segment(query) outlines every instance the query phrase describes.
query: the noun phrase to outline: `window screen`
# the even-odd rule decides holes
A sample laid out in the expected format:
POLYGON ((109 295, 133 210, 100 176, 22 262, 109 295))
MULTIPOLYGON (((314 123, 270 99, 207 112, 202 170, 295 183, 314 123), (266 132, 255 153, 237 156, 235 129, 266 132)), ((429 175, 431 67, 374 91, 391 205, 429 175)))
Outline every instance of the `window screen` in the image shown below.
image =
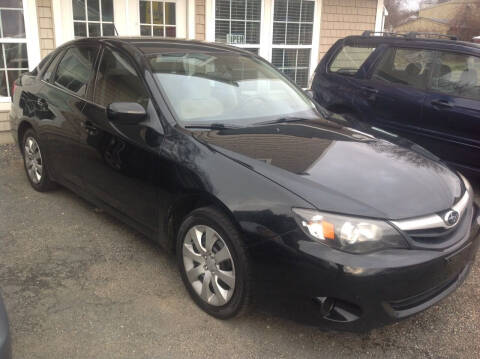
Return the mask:
POLYGON ((87 84, 90 78, 97 51, 97 48, 91 47, 70 47, 67 51, 59 63, 55 77, 55 84, 56 84, 80 96, 85 96, 87 84))
POLYGON ((360 68, 369 56, 375 49, 374 47, 366 47, 350 46, 346 45, 338 53, 330 64, 329 69, 330 72, 335 72, 339 74, 351 75, 355 75, 360 68))
POLYGON ((235 45, 258 45, 249 47, 253 48, 258 48, 260 42, 261 12, 261 0, 215 0, 215 41, 235 45))
POLYGON ((142 104, 146 108, 149 96, 141 80, 138 76, 136 70, 126 58, 118 52, 105 49, 102 58, 96 81, 94 100, 98 104, 106 107, 108 105, 115 102, 134 102, 142 104))
POLYGON ((434 52, 429 50, 417 49, 395 48, 389 48, 386 52, 374 72, 373 77, 374 79, 389 83, 406 85, 421 89, 425 89, 433 67, 434 59, 434 52))
POLYGON ((312 48, 313 24, 315 2, 310 0, 274 0, 274 7, 272 43, 272 63, 300 86, 304 88, 308 86, 308 79, 310 67, 310 59, 312 48))
POLYGON ((431 87, 435 90, 449 95, 475 99, 480 101, 480 58, 472 56, 445 52, 441 52, 439 56, 439 61, 435 67, 432 77, 431 87))

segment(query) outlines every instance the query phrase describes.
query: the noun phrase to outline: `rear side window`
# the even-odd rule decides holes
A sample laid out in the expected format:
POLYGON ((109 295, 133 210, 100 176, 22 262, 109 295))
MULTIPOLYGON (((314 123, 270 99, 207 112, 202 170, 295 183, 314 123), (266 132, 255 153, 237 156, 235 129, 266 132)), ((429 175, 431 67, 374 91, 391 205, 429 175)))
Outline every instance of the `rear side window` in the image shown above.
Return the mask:
POLYGON ((99 105, 106 106, 114 102, 134 102, 139 103, 146 108, 149 97, 143 83, 129 60, 119 53, 106 48, 103 53, 96 81, 94 100, 99 105))
POLYGON ((329 71, 340 74, 348 75, 352 76, 356 74, 362 65, 370 55, 375 49, 374 47, 367 47, 349 46, 347 45, 342 48, 331 62, 329 66, 329 71))
POLYGON ((480 100, 480 58, 472 56, 461 54, 445 52, 440 52, 437 65, 436 65, 432 76, 431 87, 433 90, 454 96, 462 97, 480 100))
POLYGON ((434 52, 429 50, 418 49, 388 48, 379 63, 376 67, 373 74, 374 79, 389 83, 406 85, 421 89, 425 89, 430 75, 433 68, 434 58, 434 52))
POLYGON ((85 96, 87 84, 93 71, 93 66, 98 48, 92 47, 70 47, 67 51, 59 63, 55 77, 55 84, 72 92, 80 96, 85 96))

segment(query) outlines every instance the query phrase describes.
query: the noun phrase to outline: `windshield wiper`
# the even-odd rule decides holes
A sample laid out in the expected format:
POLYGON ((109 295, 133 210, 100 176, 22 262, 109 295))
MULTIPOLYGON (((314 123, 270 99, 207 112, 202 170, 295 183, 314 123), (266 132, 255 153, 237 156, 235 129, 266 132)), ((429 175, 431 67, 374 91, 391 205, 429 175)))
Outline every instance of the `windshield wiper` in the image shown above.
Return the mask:
POLYGON ((188 129, 210 129, 214 130, 233 129, 237 129, 241 127, 237 126, 231 125, 226 125, 222 123, 213 123, 209 124, 196 124, 183 126, 188 129))
POLYGON ((276 120, 261 122, 255 123, 252 125, 262 125, 273 124, 286 123, 293 122, 306 121, 311 120, 311 118, 291 117, 280 117, 282 118, 274 119, 276 120))

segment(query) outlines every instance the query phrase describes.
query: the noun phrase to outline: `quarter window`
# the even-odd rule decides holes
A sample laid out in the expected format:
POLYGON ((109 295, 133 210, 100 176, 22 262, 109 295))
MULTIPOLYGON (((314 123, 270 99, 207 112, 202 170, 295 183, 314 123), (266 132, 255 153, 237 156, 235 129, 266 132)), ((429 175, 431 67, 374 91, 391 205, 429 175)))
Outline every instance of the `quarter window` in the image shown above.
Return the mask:
POLYGON ((175 37, 176 37, 176 6, 175 2, 167 2, 152 0, 139 0, 140 26, 140 32, 141 36, 175 37))
POLYGON ((114 102, 134 102, 139 103, 146 108, 149 97, 145 88, 135 69, 127 59, 119 53, 105 48, 102 58, 96 81, 94 100, 99 105, 106 106, 114 102))
POLYGON ((19 0, 0 1, 0 97, 7 97, 11 96, 11 91, 14 81, 23 73, 28 71, 28 59, 25 28, 23 6, 23 2, 19 0))
POLYGON ((113 6, 113 0, 72 0, 74 29, 74 34, 76 38, 84 37, 113 36, 115 35, 113 6))
POLYGON ((86 92, 86 88, 91 75, 92 74, 93 66, 97 52, 97 48, 87 47, 70 47, 67 51, 59 63, 55 77, 55 84, 72 92, 80 96, 84 96, 86 92))
MULTIPOLYGON (((61 53, 63 53, 63 51, 61 51, 61 52, 49 55, 51 57, 55 57, 50 62, 47 68, 44 73, 42 78, 43 80, 48 82, 53 74, 54 71, 60 57, 61 57, 61 53)), ((41 69, 38 70, 41 71, 41 69)))
POLYGON ((272 63, 300 86, 304 88, 308 86, 308 77, 312 47, 312 40, 315 2, 310 0, 274 0, 274 7, 272 48, 272 63))
POLYGON ((449 95, 480 100, 480 58, 472 56, 445 52, 439 53, 439 61, 436 66, 432 78, 431 87, 432 89, 449 95))
POLYGON ((379 64, 374 71, 373 78, 380 81, 395 84, 399 84, 411 86, 420 89, 425 89, 433 67, 434 59, 434 52, 429 50, 417 49, 390 48, 386 52, 379 64))
POLYGON ((215 41, 245 47, 250 51, 258 54, 260 43, 261 11, 262 0, 215 0, 215 41))
POLYGON ((329 71, 339 74, 346 75, 355 75, 366 60, 375 49, 374 47, 370 47, 350 46, 346 45, 337 54, 329 66, 329 71))

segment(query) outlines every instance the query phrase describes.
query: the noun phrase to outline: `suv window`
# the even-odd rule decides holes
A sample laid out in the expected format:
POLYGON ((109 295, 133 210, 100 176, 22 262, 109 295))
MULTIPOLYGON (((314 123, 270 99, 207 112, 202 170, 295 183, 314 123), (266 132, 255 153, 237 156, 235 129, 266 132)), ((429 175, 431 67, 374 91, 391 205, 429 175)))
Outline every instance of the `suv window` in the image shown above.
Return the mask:
POLYGON ((339 74, 350 75, 355 75, 366 60, 375 49, 375 47, 369 47, 351 46, 347 45, 342 48, 337 54, 329 66, 329 71, 334 72, 339 74))
POLYGON ((434 90, 450 95, 480 100, 480 58, 463 54, 444 52, 439 52, 438 61, 433 73, 431 87, 434 90))
POLYGON ((86 92, 86 88, 92 72, 95 59, 97 52, 97 48, 93 47, 71 47, 65 53, 58 66, 55 77, 55 84, 56 84, 80 96, 84 96, 86 92))
POLYGON ((434 51, 421 49, 388 48, 376 68, 373 74, 373 79, 379 80, 384 82, 407 85, 421 89, 425 89, 433 66, 434 58, 434 51))
POLYGON ((139 103, 146 108, 149 97, 147 92, 141 80, 132 64, 126 58, 116 51, 106 48, 103 53, 101 62, 96 81, 94 100, 99 105, 106 106, 114 102, 134 102, 139 103))

